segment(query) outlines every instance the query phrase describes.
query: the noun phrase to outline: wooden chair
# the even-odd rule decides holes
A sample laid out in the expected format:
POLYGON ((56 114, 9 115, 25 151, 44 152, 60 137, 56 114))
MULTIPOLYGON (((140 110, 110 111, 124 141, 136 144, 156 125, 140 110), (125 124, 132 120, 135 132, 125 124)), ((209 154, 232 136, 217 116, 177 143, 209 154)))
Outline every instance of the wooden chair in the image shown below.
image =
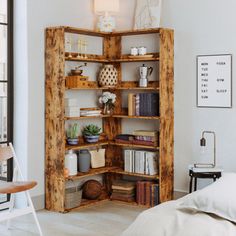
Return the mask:
POLYGON ((10 194, 10 202, 6 205, 1 206, 1 209, 8 207, 9 209, 2 211, 0 211, 0 222, 3 221, 7 221, 7 228, 9 229, 10 224, 10 220, 16 217, 32 213, 39 231, 40 235, 41 236, 43 235, 41 229, 32 201, 30 195, 28 191, 37 185, 37 182, 33 181, 24 181, 24 179, 18 162, 16 156, 14 149, 11 143, 10 142, 9 146, 0 146, 0 162, 6 161, 12 158, 13 158, 14 168, 13 177, 13 181, 11 182, 5 182, 1 181, 0 184, 0 194, 10 194), (18 209, 14 208, 15 200, 15 193, 19 193, 20 192, 25 192, 27 201, 27 207, 22 209, 18 209))

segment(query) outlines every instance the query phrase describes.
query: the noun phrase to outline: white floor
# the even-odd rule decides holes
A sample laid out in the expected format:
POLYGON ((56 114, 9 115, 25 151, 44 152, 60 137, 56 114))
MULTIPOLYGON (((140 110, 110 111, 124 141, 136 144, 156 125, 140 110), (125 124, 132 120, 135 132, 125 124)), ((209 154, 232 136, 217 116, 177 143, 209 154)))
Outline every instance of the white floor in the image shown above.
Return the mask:
MULTIPOLYGON (((118 236, 134 221, 138 214, 144 210, 144 208, 142 208, 124 205, 118 203, 106 202, 100 205, 92 207, 87 208, 80 211, 76 211, 65 214, 61 214, 52 212, 45 211, 41 211, 37 212, 44 236, 105 236, 118 236)), ((32 216, 28 215, 17 219, 12 221, 11 229, 7 231, 4 224, 0 224, 0 236, 33 236, 38 235, 38 232, 32 216)))

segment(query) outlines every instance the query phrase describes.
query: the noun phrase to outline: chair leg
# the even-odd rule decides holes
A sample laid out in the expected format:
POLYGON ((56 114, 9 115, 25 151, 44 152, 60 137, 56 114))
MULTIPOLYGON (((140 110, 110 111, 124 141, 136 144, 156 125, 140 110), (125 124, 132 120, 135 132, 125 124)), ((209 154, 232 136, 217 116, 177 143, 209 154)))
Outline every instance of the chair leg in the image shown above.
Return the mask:
MULTIPOLYGON (((15 195, 13 194, 11 194, 10 199, 9 212, 13 212, 12 211, 14 207, 15 201, 15 195)), ((7 222, 7 228, 9 231, 10 225, 10 219, 8 219, 7 222)))
POLYGON ((36 212, 33 204, 29 193, 30 192, 26 191, 27 198, 29 203, 30 208, 31 206, 33 216, 37 226, 40 236, 44 236, 43 235, 38 219, 38 218, 36 214, 36 212))

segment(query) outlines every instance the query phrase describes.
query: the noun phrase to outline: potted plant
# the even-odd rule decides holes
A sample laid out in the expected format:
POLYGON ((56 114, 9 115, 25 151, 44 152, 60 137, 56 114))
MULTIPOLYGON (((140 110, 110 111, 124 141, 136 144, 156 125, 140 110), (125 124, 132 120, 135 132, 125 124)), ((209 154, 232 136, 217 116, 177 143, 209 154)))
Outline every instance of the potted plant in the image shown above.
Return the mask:
POLYGON ((67 140, 68 145, 78 145, 79 139, 78 140, 79 132, 79 126, 76 122, 75 124, 69 126, 66 132, 67 140))
POLYGON ((98 127, 98 126, 91 124, 90 124, 85 127, 84 128, 82 132, 84 137, 86 141, 86 142, 91 143, 93 143, 98 142, 100 134, 101 128, 98 127))
POLYGON ((117 96, 113 93, 109 92, 103 92, 102 96, 100 97, 99 98, 99 103, 104 105, 104 109, 103 113, 108 115, 112 113, 115 107, 116 97, 117 96))

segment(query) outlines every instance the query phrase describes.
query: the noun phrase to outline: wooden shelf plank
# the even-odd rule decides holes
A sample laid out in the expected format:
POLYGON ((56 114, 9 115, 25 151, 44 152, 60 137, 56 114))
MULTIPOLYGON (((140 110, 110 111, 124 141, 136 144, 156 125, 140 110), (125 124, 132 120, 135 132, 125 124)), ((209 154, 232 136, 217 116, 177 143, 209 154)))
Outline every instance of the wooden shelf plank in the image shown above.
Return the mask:
POLYGON ((110 60, 99 58, 83 58, 69 57, 65 57, 65 60, 68 61, 73 61, 84 62, 99 63, 108 63, 109 61, 110 60))
POLYGON ((137 202, 128 202, 117 200, 110 199, 110 201, 114 202, 118 204, 131 206, 143 208, 149 208, 149 206, 148 206, 137 204, 137 202))
POLYGON ((66 145, 65 150, 79 150, 88 148, 95 147, 95 148, 98 147, 105 145, 108 145, 108 141, 100 141, 96 143, 84 143, 79 145, 73 146, 70 145, 66 145))
POLYGON ((88 200, 82 199, 81 205, 78 207, 77 207, 70 209, 65 209, 65 212, 75 211, 77 210, 81 210, 81 209, 96 205, 98 205, 107 201, 110 201, 109 197, 107 197, 103 199, 93 200, 88 200))
POLYGON ((78 55, 78 53, 72 52, 71 53, 67 52, 65 54, 65 60, 68 61, 78 61, 83 62, 102 63, 106 63, 129 62, 133 62, 152 61, 159 61, 159 53, 150 53, 147 55, 152 55, 152 57, 138 56, 134 58, 131 58, 130 55, 126 54, 127 55, 122 55, 121 58, 117 58, 111 59, 106 58, 102 55, 90 54, 86 54, 86 58, 84 57, 77 57, 78 55), (70 57, 68 56, 71 55, 70 57))
POLYGON ((118 31, 110 33, 113 36, 127 36, 134 35, 149 34, 160 33, 160 28, 155 28, 151 29, 147 29, 137 30, 118 31))
POLYGON ((93 116, 89 116, 73 117, 65 117, 65 120, 78 120, 93 119, 97 118, 99 119, 112 117, 116 118, 131 119, 139 119, 154 120, 158 120, 161 118, 158 116, 131 116, 120 114, 116 114, 114 115, 107 115, 93 116))
POLYGON ((110 33, 103 32, 91 30, 79 28, 72 27, 66 26, 63 27, 66 33, 72 33, 86 35, 94 36, 103 37, 109 35, 110 33))
POLYGON ((161 118, 158 116, 135 116, 121 115, 113 115, 111 116, 117 118, 132 119, 141 119, 154 120, 158 120, 161 118))
POLYGON ((63 27, 65 31, 65 32, 70 33, 80 34, 87 35, 102 37, 109 36, 125 36, 134 35, 149 34, 160 33, 161 28, 146 29, 129 31, 116 31, 111 33, 107 32, 105 32, 90 30, 84 29, 72 27, 65 26, 63 27))
POLYGON ((90 176, 95 176, 93 175, 101 174, 109 172, 112 172, 116 170, 117 169, 119 168, 116 167, 100 167, 102 168, 90 169, 89 172, 84 173, 80 172, 75 176, 70 176, 65 179, 68 180, 75 180, 90 176))
POLYGON ((119 143, 114 141, 110 141, 109 144, 116 146, 126 147, 133 148, 139 148, 148 149, 152 149, 159 150, 159 147, 151 146, 141 145, 133 144, 129 144, 119 143))
POLYGON ((110 172, 124 175, 133 176, 145 178, 150 179, 157 179, 160 177, 157 175, 151 175, 141 174, 137 173, 127 172, 122 169, 118 168, 112 170, 111 168, 110 172))
POLYGON ((98 116, 87 116, 73 117, 65 117, 65 120, 77 120, 92 119, 96 119, 97 117, 97 119, 101 118, 110 117, 110 115, 100 115, 98 116))

